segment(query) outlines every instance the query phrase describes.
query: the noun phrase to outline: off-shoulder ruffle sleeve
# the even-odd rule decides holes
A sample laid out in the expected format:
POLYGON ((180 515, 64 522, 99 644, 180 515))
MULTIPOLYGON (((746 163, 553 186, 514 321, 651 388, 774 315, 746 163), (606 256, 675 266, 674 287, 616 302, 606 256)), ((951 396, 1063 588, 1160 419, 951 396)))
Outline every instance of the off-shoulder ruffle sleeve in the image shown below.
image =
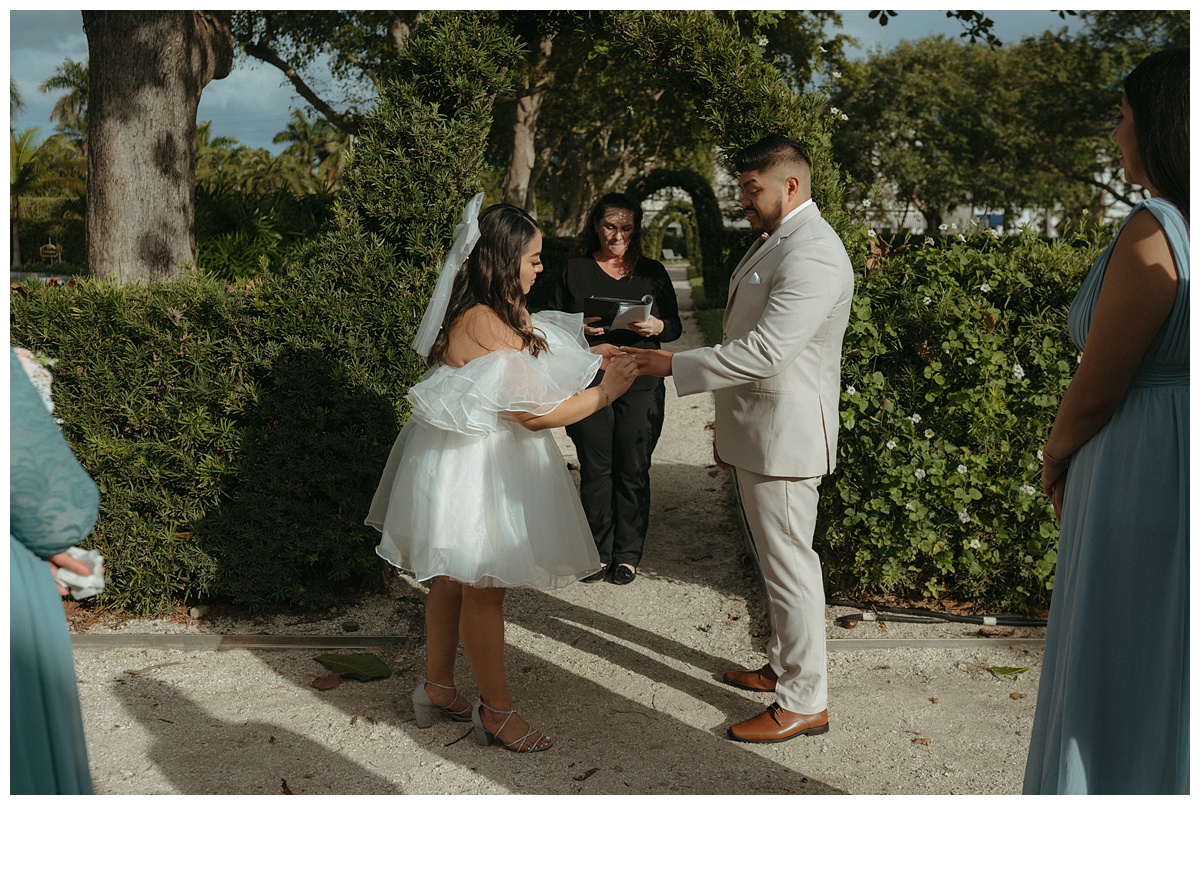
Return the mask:
POLYGON ((551 411, 571 396, 587 387, 600 367, 602 357, 589 353, 582 331, 582 315, 543 310, 532 317, 534 326, 546 336, 549 347, 536 358, 524 351, 502 350, 472 360, 462 367, 436 366, 410 389, 407 398, 413 406, 412 419, 444 430, 471 435, 483 435, 496 431, 507 412, 522 411, 541 416, 551 411))

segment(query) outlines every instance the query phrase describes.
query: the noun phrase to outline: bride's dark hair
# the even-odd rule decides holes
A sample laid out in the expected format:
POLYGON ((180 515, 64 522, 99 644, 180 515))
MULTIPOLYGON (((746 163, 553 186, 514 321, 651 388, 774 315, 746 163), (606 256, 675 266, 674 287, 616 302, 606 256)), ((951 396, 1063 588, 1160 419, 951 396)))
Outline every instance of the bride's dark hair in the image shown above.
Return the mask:
POLYGON ((521 338, 530 355, 536 356, 548 346, 545 339, 522 321, 526 298, 521 286, 520 274, 522 257, 540 227, 528 213, 514 206, 502 203, 486 208, 479 216, 480 236, 469 257, 456 275, 443 323, 428 356, 429 365, 442 363, 449 341, 448 332, 466 311, 479 304, 488 306, 521 338))

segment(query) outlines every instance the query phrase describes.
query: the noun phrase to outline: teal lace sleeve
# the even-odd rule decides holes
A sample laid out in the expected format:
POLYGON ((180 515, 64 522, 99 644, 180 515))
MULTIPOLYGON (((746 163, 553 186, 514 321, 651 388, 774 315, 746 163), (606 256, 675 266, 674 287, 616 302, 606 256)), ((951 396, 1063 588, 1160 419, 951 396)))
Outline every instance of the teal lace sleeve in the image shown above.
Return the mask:
POLYGON ((82 541, 91 531, 98 516, 99 494, 95 484, 79 464, 50 414, 10 348, 10 534, 36 555, 46 558, 82 541))

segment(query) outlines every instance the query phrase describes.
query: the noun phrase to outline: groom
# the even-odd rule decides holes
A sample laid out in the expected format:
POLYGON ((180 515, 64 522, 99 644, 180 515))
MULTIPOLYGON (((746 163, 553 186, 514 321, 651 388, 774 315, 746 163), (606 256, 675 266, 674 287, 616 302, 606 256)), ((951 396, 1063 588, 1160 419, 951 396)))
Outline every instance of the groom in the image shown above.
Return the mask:
POLYGON ((641 372, 674 377, 679 396, 714 390, 716 413, 714 456, 720 467, 735 469, 739 492, 766 582, 772 631, 766 665, 756 671, 727 671, 724 681, 749 691, 775 692, 776 702, 757 716, 728 728, 732 739, 760 744, 828 732, 824 594, 821 565, 812 545, 821 478, 834 469, 839 413, 841 346, 851 307, 854 276, 844 245, 811 200, 811 165, 804 146, 781 136, 771 134, 734 156, 745 215, 759 236, 732 274, 720 345, 674 354, 664 351, 633 350, 641 372))

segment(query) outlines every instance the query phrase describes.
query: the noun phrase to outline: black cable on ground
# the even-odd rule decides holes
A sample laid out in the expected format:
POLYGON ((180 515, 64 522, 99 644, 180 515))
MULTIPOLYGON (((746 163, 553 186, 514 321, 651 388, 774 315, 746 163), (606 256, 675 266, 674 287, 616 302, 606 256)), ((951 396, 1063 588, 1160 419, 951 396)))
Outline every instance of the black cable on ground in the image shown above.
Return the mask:
MULTIPOLYGON (((1046 621, 1017 615, 957 615, 923 609, 895 607, 871 604, 864 604, 842 599, 829 599, 826 605, 863 609, 863 614, 847 615, 837 619, 838 626, 847 627, 860 621, 890 621, 920 623, 933 623, 944 621, 992 626, 1019 627, 1046 627, 1046 621)), ((736 476, 732 480, 737 502, 737 515, 748 553, 760 583, 765 592, 765 578, 743 508, 736 476)))

